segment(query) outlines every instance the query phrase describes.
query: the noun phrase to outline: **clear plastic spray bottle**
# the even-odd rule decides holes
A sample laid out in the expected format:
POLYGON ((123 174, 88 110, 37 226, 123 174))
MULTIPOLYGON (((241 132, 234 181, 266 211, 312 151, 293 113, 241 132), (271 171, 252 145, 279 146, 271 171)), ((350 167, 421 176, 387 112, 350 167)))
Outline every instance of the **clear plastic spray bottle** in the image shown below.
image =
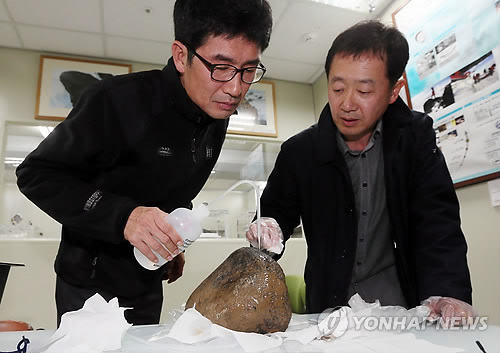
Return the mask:
MULTIPOLYGON (((177 208, 166 216, 166 221, 172 225, 183 240, 183 245, 179 247, 179 251, 183 251, 191 245, 194 241, 198 239, 202 232, 202 222, 209 214, 208 204, 204 203, 191 210, 184 208, 177 208)), ((159 254, 152 250, 159 261, 155 263, 150 260, 136 248, 134 248, 134 254, 138 262, 145 268, 149 270, 155 270, 159 268, 168 261, 159 255, 159 254)))

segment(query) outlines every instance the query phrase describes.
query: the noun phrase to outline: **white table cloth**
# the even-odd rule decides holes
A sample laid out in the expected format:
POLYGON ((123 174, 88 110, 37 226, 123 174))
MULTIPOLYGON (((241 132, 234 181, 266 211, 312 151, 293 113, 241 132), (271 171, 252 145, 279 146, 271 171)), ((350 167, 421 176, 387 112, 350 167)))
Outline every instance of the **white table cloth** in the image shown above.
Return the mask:
MULTIPOLYGON (((488 353, 495 352, 500 352, 500 326, 489 325, 485 330, 466 330, 462 328, 446 329, 430 326, 423 330, 382 331, 371 335, 361 335, 356 332, 348 331, 340 339, 329 341, 316 341, 303 345, 296 341, 286 341, 277 347, 262 351, 268 353, 291 352, 329 352, 340 353, 355 352, 359 353, 368 352, 382 352, 386 353, 395 352, 402 353, 401 346, 405 347, 404 352, 474 352, 481 353, 475 342, 480 341, 488 353), (442 349, 433 350, 434 345, 440 345, 442 349)), ((214 339, 190 345, 181 343, 171 338, 166 337, 173 325, 173 321, 159 325, 135 326, 128 329, 122 341, 122 349, 113 352, 180 352, 215 352, 219 353, 232 352, 246 353, 236 339, 226 339, 222 341, 214 339)), ((54 334, 53 330, 37 331, 9 332, 0 333, 0 352, 10 352, 15 350, 18 342, 25 336, 30 340, 27 352, 35 352, 37 347, 54 334)), ((294 315, 289 329, 300 329, 312 324, 318 315, 294 315)))

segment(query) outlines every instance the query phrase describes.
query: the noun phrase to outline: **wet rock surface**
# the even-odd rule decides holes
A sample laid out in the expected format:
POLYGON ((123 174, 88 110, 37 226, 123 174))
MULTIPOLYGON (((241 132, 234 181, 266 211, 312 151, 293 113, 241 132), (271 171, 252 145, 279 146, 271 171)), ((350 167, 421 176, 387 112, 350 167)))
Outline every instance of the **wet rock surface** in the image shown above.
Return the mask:
POLYGON ((268 255, 254 248, 246 247, 235 251, 198 286, 193 292, 186 303, 186 308, 194 307, 198 311, 214 323, 233 330, 245 332, 266 333, 283 331, 287 329, 292 313, 284 274, 279 264, 268 255))

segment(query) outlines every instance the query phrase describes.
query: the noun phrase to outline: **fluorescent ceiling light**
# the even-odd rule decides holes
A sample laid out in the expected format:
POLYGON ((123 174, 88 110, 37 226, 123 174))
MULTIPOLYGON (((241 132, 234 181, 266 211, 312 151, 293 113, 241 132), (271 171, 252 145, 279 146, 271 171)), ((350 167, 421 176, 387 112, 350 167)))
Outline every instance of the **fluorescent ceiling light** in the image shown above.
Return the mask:
POLYGON ((39 130, 43 137, 45 138, 53 131, 54 127, 50 126, 38 126, 39 130))
POLYGON ((379 0, 309 0, 311 1, 328 5, 347 9, 366 13, 370 13, 374 11, 378 5, 383 1, 379 0))
POLYGON ((24 161, 24 158, 10 157, 5 157, 4 161, 5 165, 10 166, 16 168, 24 161))

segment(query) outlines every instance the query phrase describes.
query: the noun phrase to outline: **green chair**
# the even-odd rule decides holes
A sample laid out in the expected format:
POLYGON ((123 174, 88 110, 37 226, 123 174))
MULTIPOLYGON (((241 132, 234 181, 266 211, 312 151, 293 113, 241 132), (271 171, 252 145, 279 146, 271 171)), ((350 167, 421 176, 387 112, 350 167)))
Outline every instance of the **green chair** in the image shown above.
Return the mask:
POLYGON ((289 298, 292 310, 292 312, 298 314, 302 314, 306 312, 306 306, 305 302, 306 292, 306 287, 305 282, 302 276, 296 275, 285 275, 286 286, 287 284, 289 298))

